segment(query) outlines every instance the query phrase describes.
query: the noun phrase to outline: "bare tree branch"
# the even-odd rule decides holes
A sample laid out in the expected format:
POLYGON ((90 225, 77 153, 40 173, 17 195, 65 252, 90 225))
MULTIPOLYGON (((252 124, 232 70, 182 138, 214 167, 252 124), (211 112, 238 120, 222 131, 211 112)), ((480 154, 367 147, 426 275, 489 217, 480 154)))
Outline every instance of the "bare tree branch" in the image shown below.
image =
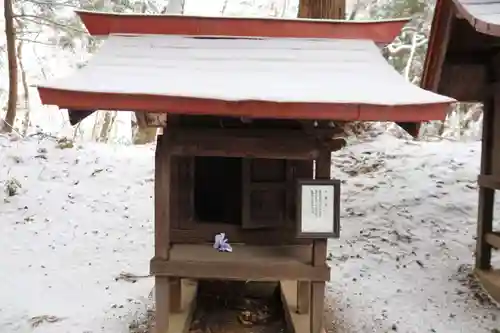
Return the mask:
POLYGON ((54 46, 58 45, 56 43, 52 43, 39 41, 35 39, 17 38, 18 41, 24 41, 22 42, 33 43, 48 46, 54 46))
POLYGON ((59 23, 51 19, 46 18, 34 15, 17 15, 13 17, 21 19, 38 24, 42 24, 48 26, 56 26, 64 30, 85 34, 86 32, 80 29, 75 28, 67 25, 68 24, 59 23))
POLYGON ((48 1, 40 0, 24 0, 22 1, 33 3, 39 5, 44 5, 53 7, 54 6, 63 6, 67 7, 80 8, 80 6, 72 0, 57 1, 53 0, 46 0, 48 1))

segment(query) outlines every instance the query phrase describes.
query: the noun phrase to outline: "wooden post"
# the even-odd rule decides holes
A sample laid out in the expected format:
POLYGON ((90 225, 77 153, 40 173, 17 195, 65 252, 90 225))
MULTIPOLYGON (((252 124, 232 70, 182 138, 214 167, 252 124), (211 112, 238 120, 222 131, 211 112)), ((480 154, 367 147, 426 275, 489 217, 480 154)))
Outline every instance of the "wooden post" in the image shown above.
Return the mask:
POLYGON ((182 296, 182 282, 181 278, 177 277, 171 277, 170 280, 170 313, 180 313, 182 310, 181 306, 182 296))
MULTIPOLYGON (((323 329, 323 324, 325 289, 325 281, 320 282, 311 282, 311 302, 310 325, 310 333, 321 333, 323 329)), ((331 179, 331 152, 328 150, 323 150, 320 155, 320 156, 316 161, 316 179, 331 179)), ((313 253, 312 262, 314 266, 318 266, 325 265, 327 249, 327 239, 315 239, 313 242, 313 253)))
MULTIPOLYGON (((486 240, 486 234, 492 232, 495 190, 481 186, 479 190, 478 218, 477 227, 475 269, 486 270, 491 269, 491 253, 492 249, 486 240)), ((496 104, 495 97, 491 96, 484 102, 483 113, 482 144, 480 175, 488 175, 492 174, 493 152, 495 121, 498 121, 498 116, 495 118, 495 108, 496 104)))
MULTIPOLYGON (((171 157, 164 134, 157 137, 157 144, 155 158, 155 257, 166 260, 169 260, 170 236, 170 163, 171 157)), ((156 326, 156 333, 168 333, 170 307, 170 285, 168 277, 155 276, 156 326)))
POLYGON ((297 284, 297 313, 301 314, 305 314, 309 312, 310 302, 311 292, 310 294, 311 287, 310 283, 307 281, 298 281, 297 284))

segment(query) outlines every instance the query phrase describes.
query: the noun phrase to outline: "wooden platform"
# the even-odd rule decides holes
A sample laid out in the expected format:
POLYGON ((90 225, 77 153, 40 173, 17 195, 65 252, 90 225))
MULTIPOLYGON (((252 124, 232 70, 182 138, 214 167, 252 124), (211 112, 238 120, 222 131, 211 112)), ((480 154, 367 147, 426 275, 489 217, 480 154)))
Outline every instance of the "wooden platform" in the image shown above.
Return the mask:
POLYGON ((500 270, 487 270, 489 271, 475 269, 475 274, 483 287, 486 291, 495 301, 500 303, 500 270))
POLYGON ((155 258, 151 259, 150 270, 153 275, 178 277, 220 279, 276 281, 285 280, 329 281, 330 277, 330 269, 326 264, 319 266, 312 266, 312 247, 308 245, 280 246, 251 246, 239 244, 233 245, 233 253, 219 252, 209 244, 174 244, 170 250, 170 260, 155 258))

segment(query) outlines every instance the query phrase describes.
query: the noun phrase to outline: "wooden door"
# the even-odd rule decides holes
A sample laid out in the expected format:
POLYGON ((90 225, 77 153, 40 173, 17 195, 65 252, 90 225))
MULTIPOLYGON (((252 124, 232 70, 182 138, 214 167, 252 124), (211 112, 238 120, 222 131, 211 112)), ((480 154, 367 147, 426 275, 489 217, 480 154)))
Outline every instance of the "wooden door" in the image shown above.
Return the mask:
POLYGON ((309 162, 274 159, 244 159, 242 176, 243 180, 242 227, 247 229, 287 227, 289 226, 294 227, 295 215, 295 204, 296 182, 296 178, 308 178, 312 171, 312 164, 309 162))

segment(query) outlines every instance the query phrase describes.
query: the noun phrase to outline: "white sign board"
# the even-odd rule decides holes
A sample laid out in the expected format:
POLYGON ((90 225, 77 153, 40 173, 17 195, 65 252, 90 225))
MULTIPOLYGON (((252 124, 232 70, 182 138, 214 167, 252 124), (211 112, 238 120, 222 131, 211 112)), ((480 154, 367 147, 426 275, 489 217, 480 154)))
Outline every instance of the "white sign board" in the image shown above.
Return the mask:
POLYGON ((334 233, 334 204, 335 186, 331 185, 326 185, 302 184, 301 195, 301 228, 300 232, 305 233, 334 233))

